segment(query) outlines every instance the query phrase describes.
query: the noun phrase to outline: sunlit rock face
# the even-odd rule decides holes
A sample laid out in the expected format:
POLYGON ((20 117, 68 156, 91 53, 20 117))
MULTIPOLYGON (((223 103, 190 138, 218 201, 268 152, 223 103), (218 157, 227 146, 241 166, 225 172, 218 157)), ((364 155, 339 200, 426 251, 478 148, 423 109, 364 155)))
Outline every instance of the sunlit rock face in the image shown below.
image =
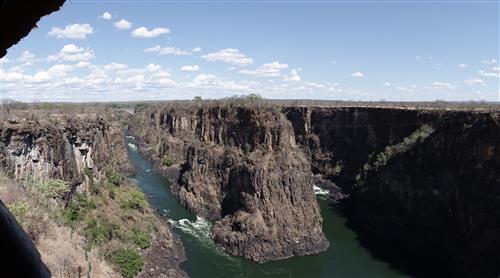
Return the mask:
POLYGON ((314 195, 313 186, 323 184, 332 192, 338 192, 336 198, 352 225, 392 244, 398 244, 416 254, 437 261, 450 275, 458 277, 494 277, 500 273, 500 149, 500 113, 493 111, 460 111, 437 109, 370 108, 366 107, 274 106, 263 104, 256 105, 213 104, 201 105, 173 104, 141 107, 134 115, 131 128, 151 158, 159 164, 167 156, 181 169, 173 188, 181 203, 190 210, 215 222, 211 232, 212 238, 229 252, 261 262, 323 251, 328 245, 321 232, 322 221, 314 195))

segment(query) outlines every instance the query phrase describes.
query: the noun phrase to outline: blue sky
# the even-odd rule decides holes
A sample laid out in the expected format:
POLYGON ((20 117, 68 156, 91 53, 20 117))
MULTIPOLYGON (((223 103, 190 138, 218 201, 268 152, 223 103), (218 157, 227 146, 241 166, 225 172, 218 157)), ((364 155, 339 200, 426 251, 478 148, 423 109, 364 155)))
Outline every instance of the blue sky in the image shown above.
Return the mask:
POLYGON ((480 100, 499 101, 499 1, 323 1, 307 2, 273 1, 269 2, 249 1, 245 2, 203 1, 182 2, 168 1, 99 1, 75 0, 65 4, 61 10, 41 20, 39 27, 20 43, 11 48, 2 62, 3 97, 25 101, 106 101, 168 99, 190 99, 197 95, 207 99, 254 93, 270 98, 339 99, 346 100, 480 100))

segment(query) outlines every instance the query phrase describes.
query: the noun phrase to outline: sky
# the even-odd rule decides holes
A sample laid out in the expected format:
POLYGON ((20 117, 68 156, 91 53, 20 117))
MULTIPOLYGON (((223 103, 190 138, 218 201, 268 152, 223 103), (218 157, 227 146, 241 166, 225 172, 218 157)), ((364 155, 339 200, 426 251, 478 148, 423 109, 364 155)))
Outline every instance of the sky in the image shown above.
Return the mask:
POLYGON ((116 1, 70 0, 57 12, 43 18, 32 32, 1 59, 1 98, 33 102, 60 101, 64 102, 190 99, 197 95, 205 99, 257 93, 265 98, 282 99, 311 99, 413 101, 432 101, 437 100, 462 101, 477 100, 500 101, 499 76, 499 8, 499 0, 453 1, 402 0, 398 1, 377 0, 265 1, 256 0, 178 1, 167 0, 141 1, 116 1))

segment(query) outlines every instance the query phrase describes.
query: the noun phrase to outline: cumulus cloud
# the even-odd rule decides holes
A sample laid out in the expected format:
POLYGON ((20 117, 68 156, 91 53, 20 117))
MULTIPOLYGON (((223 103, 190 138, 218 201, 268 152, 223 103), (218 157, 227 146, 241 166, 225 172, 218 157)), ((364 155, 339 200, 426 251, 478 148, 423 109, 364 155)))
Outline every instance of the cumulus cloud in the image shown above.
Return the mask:
POLYGON ((106 20, 111 20, 112 18, 112 14, 108 12, 104 12, 99 18, 106 20))
POLYGON ((29 63, 31 64, 34 60, 36 56, 32 53, 29 51, 24 51, 21 55, 21 56, 17 58, 17 61, 24 63, 29 63))
POLYGON ((472 86, 473 85, 484 85, 485 83, 482 79, 478 78, 474 78, 470 79, 464 80, 464 84, 472 86))
POLYGON ((385 82, 381 84, 381 86, 386 87, 390 87, 391 85, 391 83, 389 82, 385 82))
POLYGON ((159 45, 155 45, 155 46, 145 49, 144 52, 155 52, 159 54, 160 55, 173 55, 180 56, 191 55, 191 53, 187 51, 183 50, 179 48, 173 47, 163 47, 163 48, 159 45))
POLYGON ((47 59, 48 62, 60 61, 73 62, 78 62, 80 61, 87 62, 95 58, 95 56, 92 50, 88 48, 86 49, 77 46, 73 44, 68 44, 63 47, 59 53, 54 55, 50 55, 47 59))
POLYGON ((58 38, 82 39, 85 39, 87 35, 93 34, 93 29, 91 25, 86 23, 84 24, 76 24, 68 25, 64 28, 57 27, 53 27, 49 33, 48 32, 48 36, 52 36, 58 38))
POLYGON ((193 52, 201 52, 202 50, 202 48, 200 47, 196 47, 191 50, 193 52))
POLYGON ((496 64, 497 62, 495 58, 491 58, 493 59, 486 59, 482 61, 483 64, 487 64, 489 65, 496 64))
POLYGON ((478 71, 479 74, 485 77, 492 78, 500 78, 500 72, 498 72, 497 68, 493 68, 492 70, 494 70, 491 72, 487 72, 482 70, 478 71))
POLYGON ((156 37, 163 34, 167 34, 171 32, 170 31, 168 28, 155 28, 151 30, 149 30, 145 27, 140 27, 131 32, 131 36, 135 38, 151 38, 156 37))
POLYGON ((281 75, 281 70, 285 69, 289 66, 287 64, 283 64, 277 61, 275 61, 271 63, 266 63, 264 64, 260 67, 255 70, 242 70, 238 73, 253 75, 261 77, 276 77, 281 75))
POLYGON ((468 65, 463 63, 461 64, 459 64, 458 67, 460 68, 464 68, 468 67, 468 65))
POLYGON ((181 66, 180 71, 189 72, 199 71, 200 67, 197 65, 187 65, 182 67, 181 66))
POLYGON ((284 81, 300 81, 302 80, 299 74, 298 73, 299 69, 292 69, 289 75, 284 75, 283 80, 284 81))
POLYGON ((359 72, 355 72, 351 74, 352 77, 361 78, 365 77, 365 74, 361 72, 357 71, 359 72))
POLYGON ((115 28, 122 30, 126 30, 131 28, 132 27, 132 23, 124 19, 121 19, 113 24, 115 28))
POLYGON ((119 63, 112 62, 104 66, 104 69, 111 71, 116 71, 123 70, 127 68, 127 65, 119 63))
POLYGON ((240 66, 248 65, 253 63, 253 60, 245 55, 246 54, 241 53, 238 49, 226 48, 216 52, 203 55, 201 57, 207 61, 209 61, 214 62, 219 61, 230 64, 240 66))

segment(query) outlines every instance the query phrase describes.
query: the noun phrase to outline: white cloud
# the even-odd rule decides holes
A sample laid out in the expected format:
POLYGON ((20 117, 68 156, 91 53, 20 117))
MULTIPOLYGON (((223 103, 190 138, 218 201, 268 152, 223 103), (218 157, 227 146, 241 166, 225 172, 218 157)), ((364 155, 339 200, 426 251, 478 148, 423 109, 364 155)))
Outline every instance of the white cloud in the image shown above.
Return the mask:
POLYGON ((2 57, 1 59, 0 57, 0 61, 3 63, 8 63, 11 61, 6 57, 2 57))
POLYGON ((263 77, 276 77, 281 75, 281 70, 285 69, 289 66, 287 64, 283 64, 277 61, 275 61, 271 63, 266 63, 259 68, 255 70, 242 70, 238 73, 253 75, 263 77))
POLYGON ((359 72, 355 72, 351 74, 352 77, 361 78, 365 77, 365 74, 361 72, 357 71, 359 72))
POLYGON ((17 57, 17 61, 24 63, 29 63, 33 62, 36 56, 29 51, 24 51, 18 59, 17 57))
POLYGON ((122 30, 130 29, 132 27, 132 23, 124 19, 121 19, 113 24, 115 28, 122 30))
POLYGON ((123 70, 127 68, 127 65, 119 63, 112 62, 104 66, 104 69, 111 71, 116 71, 123 70))
POLYGON ((212 74, 199 74, 193 79, 193 83, 197 85, 208 85, 213 84, 218 80, 216 76, 212 74))
POLYGON ((51 31, 47 34, 50 36, 53 36, 57 38, 84 39, 85 39, 87 35, 93 34, 93 29, 91 25, 86 23, 84 24, 76 24, 68 25, 63 29, 59 27, 53 27, 51 31))
POLYGON ((33 78, 33 82, 38 83, 43 83, 48 82, 51 78, 49 74, 47 72, 41 71, 36 73, 33 78))
POLYGON ((300 81, 302 80, 299 74, 298 73, 299 70, 297 69, 292 69, 289 75, 284 75, 283 80, 284 81, 300 81))
POLYGON ((193 52, 201 52, 202 50, 202 48, 200 47, 196 47, 191 50, 193 52))
POLYGON ((433 82, 430 87, 430 89, 441 91, 446 90, 452 90, 456 88, 455 86, 450 83, 446 82, 433 82))
POLYGON ((230 64, 240 66, 248 65, 253 63, 253 60, 242 53, 237 49, 227 48, 228 49, 223 49, 217 52, 207 54, 200 56, 207 61, 216 62, 214 61, 219 61, 230 64))
POLYGON ((390 87, 391 85, 391 83, 389 82, 385 82, 381 84, 381 86, 386 87, 390 87))
POLYGON ((46 71, 49 76, 52 77, 63 77, 67 75, 67 73, 68 73, 74 70, 73 66, 68 65, 64 64, 57 64, 53 66, 46 71))
POLYGON ((408 86, 399 86, 396 88, 399 92, 400 91, 408 93, 415 93, 417 88, 417 86, 415 85, 412 85, 408 86))
POLYGON ((171 32, 170 31, 168 28, 155 28, 151 30, 149 30, 145 27, 140 27, 131 32, 131 36, 135 38, 151 38, 156 37, 163 34, 167 34, 171 32))
POLYGON ((73 44, 68 44, 63 47, 59 53, 54 55, 50 55, 47 59, 48 62, 60 61, 73 62, 77 62, 81 61, 86 62, 91 60, 95 58, 94 52, 90 49, 86 49, 77 46, 73 44))
POLYGON ((112 18, 112 14, 108 12, 104 12, 99 18, 107 20, 111 20, 112 18))
MULTIPOLYGON (((485 77, 494 78, 500 78, 500 72, 488 72, 481 70, 477 72, 479 73, 479 74, 485 77)), ((496 68, 492 69, 495 71, 496 68)))
POLYGON ((468 79, 464 81, 464 84, 469 85, 484 85, 485 83, 482 79, 478 78, 471 78, 473 79, 468 79))
POLYGON ((495 58, 493 58, 488 60, 486 59, 481 62, 484 64, 493 65, 491 64, 496 64, 497 62, 495 58))
POLYGON ((173 47, 166 47, 162 48, 161 46, 157 45, 152 47, 151 47, 144 50, 144 52, 155 52, 160 54, 158 55, 167 55, 169 54, 179 56, 192 55, 190 52, 183 50, 179 48, 173 47))
POLYGON ((463 63, 461 64, 459 64, 458 67, 460 68, 464 68, 468 67, 468 65, 463 63))
POLYGON ((75 45, 76 44, 68 44, 62 47, 64 48, 61 49, 61 53, 72 54, 79 53, 84 51, 84 49, 75 45))
POLYGON ((181 66, 180 71, 189 72, 199 71, 200 67, 197 65, 187 65, 182 67, 181 66))

